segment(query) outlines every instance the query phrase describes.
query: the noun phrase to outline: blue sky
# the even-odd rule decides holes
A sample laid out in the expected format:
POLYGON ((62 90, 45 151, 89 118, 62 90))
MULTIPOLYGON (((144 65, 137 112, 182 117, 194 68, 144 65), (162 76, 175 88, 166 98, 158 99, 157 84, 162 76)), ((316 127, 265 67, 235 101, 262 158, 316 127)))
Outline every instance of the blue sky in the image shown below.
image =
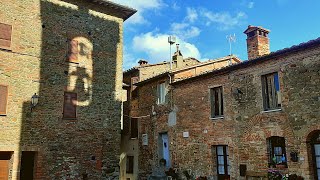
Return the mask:
MULTIPOLYGON (((261 26, 270 30, 270 50, 274 51, 288 47, 320 37, 320 0, 307 0, 303 1, 293 0, 270 0, 266 1, 258 0, 158 0, 114 0, 115 2, 135 8, 139 11, 124 23, 124 70, 136 65, 139 59, 146 59, 151 63, 161 62, 169 59, 170 49, 166 39, 170 35, 175 35, 179 44, 184 57, 194 57, 202 61, 221 57, 229 54, 229 46, 226 36, 232 34, 236 34, 236 42, 232 44, 232 54, 236 55, 243 60, 247 60, 246 41, 246 37, 243 33, 248 25, 261 26)), ((172 46, 173 52, 176 46, 172 46)))

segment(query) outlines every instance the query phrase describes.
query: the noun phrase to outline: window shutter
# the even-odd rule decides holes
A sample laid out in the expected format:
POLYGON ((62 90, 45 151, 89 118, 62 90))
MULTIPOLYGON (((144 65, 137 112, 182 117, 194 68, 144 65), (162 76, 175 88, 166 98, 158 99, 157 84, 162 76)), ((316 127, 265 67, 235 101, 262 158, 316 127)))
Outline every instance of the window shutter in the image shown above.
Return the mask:
POLYGON ((77 103, 76 105, 77 99, 77 93, 75 93, 65 92, 64 97, 64 103, 63 116, 64 118, 68 118, 72 119, 76 118, 76 109, 77 103))
POLYGON ((7 107, 8 91, 8 87, 6 86, 0 85, 0 115, 5 115, 7 112, 7 107))
POLYGON ((131 138, 137 138, 138 136, 138 119, 136 118, 132 118, 131 121, 131 138))
POLYGON ((11 44, 12 27, 11 25, 0 23, 0 48, 10 48, 11 44))
POLYGON ((71 62, 78 62, 78 56, 79 52, 78 47, 78 41, 74 40, 70 40, 72 41, 69 41, 69 45, 68 50, 69 48, 68 55, 68 61, 71 62))

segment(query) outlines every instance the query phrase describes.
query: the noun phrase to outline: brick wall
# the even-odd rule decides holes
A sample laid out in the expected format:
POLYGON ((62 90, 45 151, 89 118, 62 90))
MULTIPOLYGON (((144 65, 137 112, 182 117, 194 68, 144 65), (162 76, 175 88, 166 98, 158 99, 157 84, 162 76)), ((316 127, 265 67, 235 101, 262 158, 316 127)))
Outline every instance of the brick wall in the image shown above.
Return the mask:
POLYGON ((36 151, 36 165, 34 179, 81 179, 87 174, 89 179, 113 178, 118 180, 119 174, 120 131, 121 107, 122 71, 122 28, 123 20, 110 15, 107 8, 82 1, 69 0, 65 1, 13 1, 5 0, 0 3, 0 7, 3 11, 0 15, 1 23, 11 24, 13 28, 11 51, 0 50, 0 83, 8 85, 9 89, 7 116, 0 116, 0 140, 1 144, 0 151, 13 151, 12 179, 19 179, 19 168, 21 151, 36 151), (78 93, 77 110, 77 118, 72 120, 63 119, 63 113, 64 91, 78 93), (66 61, 69 40, 76 39, 80 42, 79 63, 70 63, 66 61), (30 114, 30 98, 35 92, 40 96, 39 104, 30 114))
POLYGON ((241 179, 239 172, 239 164, 246 164, 248 175, 259 174, 266 175, 268 167, 267 138, 273 136, 285 137, 286 157, 288 164, 287 172, 294 173, 301 175, 307 179, 312 179, 313 174, 311 165, 310 153, 308 149, 307 137, 313 130, 319 130, 319 119, 320 115, 318 110, 320 93, 319 89, 320 47, 310 49, 279 56, 263 62, 245 66, 225 74, 210 75, 176 84, 171 87, 173 95, 173 105, 156 105, 155 88, 160 79, 143 85, 139 89, 140 99, 139 106, 138 115, 145 115, 150 114, 151 109, 154 105, 156 114, 149 118, 141 119, 140 134, 145 133, 149 134, 149 146, 140 145, 139 160, 139 167, 140 177, 145 177, 152 172, 152 167, 159 162, 158 154, 159 148, 157 143, 159 133, 168 131, 170 155, 172 167, 178 168, 180 172, 190 169, 195 176, 205 175, 213 178, 217 175, 216 164, 213 160, 215 155, 211 151, 213 145, 228 145, 229 149, 230 171, 231 179, 241 179), (262 93, 261 76, 273 72, 278 72, 280 80, 281 102, 281 111, 269 112, 264 111, 262 93), (210 101, 209 88, 223 86, 224 110, 224 118, 216 119, 210 119, 210 101), (176 111, 177 117, 176 125, 168 126, 168 115, 172 110, 176 111), (298 162, 292 162, 290 156, 290 152, 298 152, 299 158, 298 162), (183 132, 189 132, 189 137, 183 137, 183 132))

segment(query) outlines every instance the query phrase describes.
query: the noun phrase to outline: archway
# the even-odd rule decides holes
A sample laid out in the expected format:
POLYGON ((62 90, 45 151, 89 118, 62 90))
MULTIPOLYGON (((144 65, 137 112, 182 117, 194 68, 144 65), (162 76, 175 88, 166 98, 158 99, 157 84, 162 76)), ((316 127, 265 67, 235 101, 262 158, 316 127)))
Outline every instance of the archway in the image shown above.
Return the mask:
POLYGON ((320 180, 320 130, 315 130, 310 133, 309 134, 307 138, 307 144, 309 160, 309 166, 311 174, 311 176, 313 176, 315 180, 320 180))

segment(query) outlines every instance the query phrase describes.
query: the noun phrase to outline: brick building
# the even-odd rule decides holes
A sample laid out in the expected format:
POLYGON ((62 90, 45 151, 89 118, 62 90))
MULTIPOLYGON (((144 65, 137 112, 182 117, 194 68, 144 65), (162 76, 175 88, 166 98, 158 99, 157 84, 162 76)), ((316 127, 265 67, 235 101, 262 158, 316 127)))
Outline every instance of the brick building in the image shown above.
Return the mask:
MULTIPOLYGON (((141 140, 142 136, 147 139, 156 138, 151 134, 141 134, 141 128, 155 124, 150 122, 150 119, 154 119, 150 113, 156 111, 160 108, 164 111, 168 111, 170 108, 162 106, 170 101, 169 87, 170 81, 175 81, 198 75, 210 70, 227 66, 241 62, 240 59, 235 56, 228 56, 203 62, 201 62, 193 58, 183 58, 182 53, 177 45, 177 49, 173 56, 172 67, 170 71, 170 62, 165 62, 154 64, 150 64, 145 60, 140 60, 139 65, 124 72, 124 83, 128 84, 127 99, 129 100, 124 103, 124 129, 122 133, 122 151, 124 154, 127 163, 125 172, 121 172, 126 174, 125 178, 138 179, 138 177, 146 177, 157 164, 154 164, 156 161, 153 153, 147 154, 143 153, 143 147, 141 140), (153 97, 158 93, 163 94, 161 98, 153 97), (157 103, 150 101, 152 97, 156 98, 157 103), (147 123, 147 126, 143 125, 142 123, 147 123), (162 85, 157 86, 158 82, 162 85), (158 106, 157 104, 163 104, 158 106)), ((154 142, 150 140, 151 146, 154 142)))
POLYGON ((123 31, 123 22, 133 14, 136 10, 103 0, 86 1, 82 0, 33 0, 23 1, 1 0, 0 5, 0 146, 0 179, 102 179, 119 179, 120 144, 121 136, 120 131, 121 111, 123 31), (31 97, 39 101, 36 106, 31 106, 31 97))
POLYGON ((134 84, 138 89, 137 102, 131 105, 131 123, 136 121, 138 131, 136 149, 138 156, 138 177, 146 177, 152 173, 161 158, 167 159, 167 166, 176 168, 182 177, 184 172, 194 177, 206 176, 212 179, 245 179, 266 178, 268 169, 273 167, 283 173, 294 173, 308 179, 319 179, 320 175, 319 157, 320 141, 320 108, 320 38, 281 50, 270 53, 269 48, 268 30, 261 27, 249 26, 246 31, 249 60, 236 63, 190 76, 175 79, 175 73, 166 73, 146 79, 134 84), (166 91, 161 91, 161 85, 168 81, 166 91), (170 74, 171 83, 167 80, 170 74))

